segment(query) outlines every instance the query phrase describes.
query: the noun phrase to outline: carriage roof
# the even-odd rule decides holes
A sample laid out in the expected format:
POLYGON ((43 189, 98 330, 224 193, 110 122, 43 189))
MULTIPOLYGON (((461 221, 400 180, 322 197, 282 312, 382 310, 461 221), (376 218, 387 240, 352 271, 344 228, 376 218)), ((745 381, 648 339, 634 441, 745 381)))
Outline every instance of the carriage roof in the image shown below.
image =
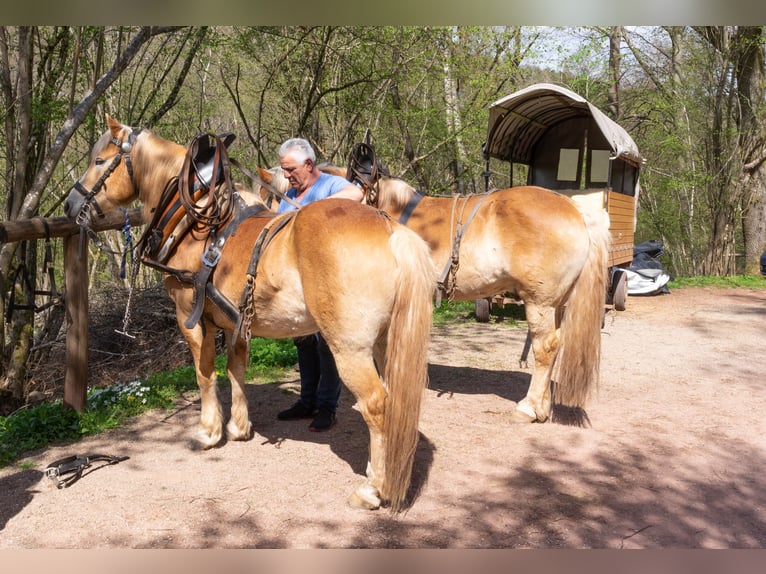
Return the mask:
POLYGON ((490 106, 487 142, 484 147, 484 157, 531 165, 535 155, 535 147, 550 129, 575 118, 592 118, 611 150, 611 159, 621 159, 639 169, 642 161, 638 148, 626 131, 597 108, 575 92, 553 84, 541 83, 532 85, 498 100, 490 106))

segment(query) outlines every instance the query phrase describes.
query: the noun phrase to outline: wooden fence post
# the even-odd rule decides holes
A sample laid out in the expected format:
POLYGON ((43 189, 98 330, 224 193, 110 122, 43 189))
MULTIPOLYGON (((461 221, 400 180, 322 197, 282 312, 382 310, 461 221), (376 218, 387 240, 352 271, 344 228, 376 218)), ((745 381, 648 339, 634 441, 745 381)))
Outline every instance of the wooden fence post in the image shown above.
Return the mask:
MULTIPOLYGON (((65 297, 67 325, 64 405, 81 413, 85 409, 87 393, 88 377, 88 235, 82 234, 78 224, 72 219, 65 217, 46 218, 36 217, 31 219, 0 222, 0 243, 55 237, 64 237, 65 297)), ((143 209, 139 207, 126 211, 115 211, 98 218, 91 222, 91 231, 99 231, 124 228, 127 219, 131 226, 143 225, 143 209)))
POLYGON ((66 320, 67 324, 65 377, 63 405, 82 413, 86 405, 88 374, 88 251, 88 234, 75 234, 64 237, 64 251, 66 320))

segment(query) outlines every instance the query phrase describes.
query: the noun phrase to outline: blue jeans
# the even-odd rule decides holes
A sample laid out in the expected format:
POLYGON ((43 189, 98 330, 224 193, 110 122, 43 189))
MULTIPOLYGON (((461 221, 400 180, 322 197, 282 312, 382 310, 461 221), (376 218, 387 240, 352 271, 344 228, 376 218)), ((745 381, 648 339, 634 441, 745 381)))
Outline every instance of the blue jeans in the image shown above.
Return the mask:
POLYGON ((341 381, 336 366, 334 358, 326 342, 320 334, 316 334, 293 339, 297 349, 301 383, 300 401, 309 408, 327 407, 335 414, 341 390, 341 381))

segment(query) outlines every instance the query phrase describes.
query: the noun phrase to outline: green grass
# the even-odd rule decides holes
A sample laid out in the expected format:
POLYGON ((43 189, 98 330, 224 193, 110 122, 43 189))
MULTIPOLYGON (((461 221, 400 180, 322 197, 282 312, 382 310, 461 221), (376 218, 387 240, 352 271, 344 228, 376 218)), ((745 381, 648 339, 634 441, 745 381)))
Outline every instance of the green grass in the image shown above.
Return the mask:
POLYGON ((704 287, 733 288, 737 287, 744 288, 762 289, 766 288, 766 277, 760 276, 696 276, 698 277, 679 278, 675 278, 668 283, 668 288, 672 290, 687 287, 704 287))
MULTIPOLYGON (((0 467, 11 464, 27 452, 54 444, 72 442, 84 436, 97 434, 107 429, 116 427, 128 419, 154 409, 169 409, 182 393, 197 390, 194 367, 188 366, 170 371, 153 374, 143 380, 88 390, 87 407, 81 414, 64 406, 61 401, 45 403, 29 408, 22 409, 6 417, 0 417, 0 467)), ((291 339, 266 339, 256 338, 251 341, 250 362, 246 372, 247 380, 256 383, 261 383, 281 379, 285 370, 297 362, 297 352, 291 339)), ((229 383, 225 368, 225 354, 216 358, 216 371, 220 385, 226 387, 229 383)))
MULTIPOLYGON (((441 325, 459 322, 476 322, 475 315, 475 301, 442 301, 440 306, 434 309, 433 320, 433 325, 441 325)), ((495 322, 500 322, 509 326, 518 326, 520 321, 525 321, 524 309, 523 305, 509 304, 502 307, 493 303, 490 313, 490 321, 495 322)))

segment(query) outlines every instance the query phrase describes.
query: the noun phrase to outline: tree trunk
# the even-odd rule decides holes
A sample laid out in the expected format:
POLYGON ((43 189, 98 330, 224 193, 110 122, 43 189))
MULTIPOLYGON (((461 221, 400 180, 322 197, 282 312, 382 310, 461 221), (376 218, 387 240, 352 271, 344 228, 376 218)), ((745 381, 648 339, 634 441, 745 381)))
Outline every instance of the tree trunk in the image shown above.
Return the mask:
POLYGON ((623 30, 623 26, 612 26, 609 32, 609 69, 610 83, 607 108, 611 118, 618 123, 620 123, 620 118, 619 87, 621 75, 621 49, 623 30))
POLYGON ((766 184, 764 172, 764 159, 766 155, 763 102, 765 93, 763 46, 763 26, 739 27, 735 40, 737 51, 736 69, 738 90, 738 100, 740 112, 739 133, 743 164, 741 180, 743 199, 743 213, 744 273, 759 274, 759 260, 766 241, 766 184))
MULTIPOLYGON (((109 87, 114 83, 152 37, 176 29, 171 27, 144 27, 139 29, 123 51, 118 54, 111 68, 104 73, 71 110, 67 118, 62 122, 47 108, 54 108, 59 97, 58 86, 67 82, 77 85, 77 77, 67 76, 71 61, 69 36, 74 34, 69 28, 54 28, 52 36, 33 43, 32 39, 42 37, 51 30, 31 27, 20 27, 16 29, 4 28, 0 34, 0 82, 6 115, 5 140, 10 150, 5 152, 8 158, 15 157, 15 161, 6 163, 10 170, 6 173, 6 211, 9 221, 30 219, 36 216, 53 173, 71 138, 109 87), (51 137, 50 126, 53 121, 62 123, 55 137, 51 137), (14 35, 17 39, 17 53, 11 52, 10 39, 14 35), (54 57, 51 45, 58 51, 54 57), (33 102, 38 106, 33 111, 33 102)), ((23 392, 24 372, 33 341, 34 311, 16 314, 10 329, 4 332, 0 372, 0 390, 5 389, 15 396, 23 392)), ((11 242, 0 245, 0 288, 4 294, 9 286, 3 283, 13 269, 23 263, 18 261, 19 243, 11 242)), ((33 302, 37 269, 29 266, 29 282, 18 288, 30 291, 33 302)))
POLYGON ((454 191, 458 194, 465 193, 463 178, 463 158, 466 156, 461 134, 462 129, 457 88, 457 82, 453 75, 452 67, 450 61, 452 56, 449 47, 450 38, 444 38, 445 45, 443 50, 444 66, 444 84, 446 123, 448 135, 453 141, 454 158, 450 166, 455 184, 454 191))
POLYGON ((750 275, 760 275, 760 256, 766 249, 766 176, 762 167, 748 178, 752 199, 744 215, 743 232, 745 251, 744 273, 750 275))

